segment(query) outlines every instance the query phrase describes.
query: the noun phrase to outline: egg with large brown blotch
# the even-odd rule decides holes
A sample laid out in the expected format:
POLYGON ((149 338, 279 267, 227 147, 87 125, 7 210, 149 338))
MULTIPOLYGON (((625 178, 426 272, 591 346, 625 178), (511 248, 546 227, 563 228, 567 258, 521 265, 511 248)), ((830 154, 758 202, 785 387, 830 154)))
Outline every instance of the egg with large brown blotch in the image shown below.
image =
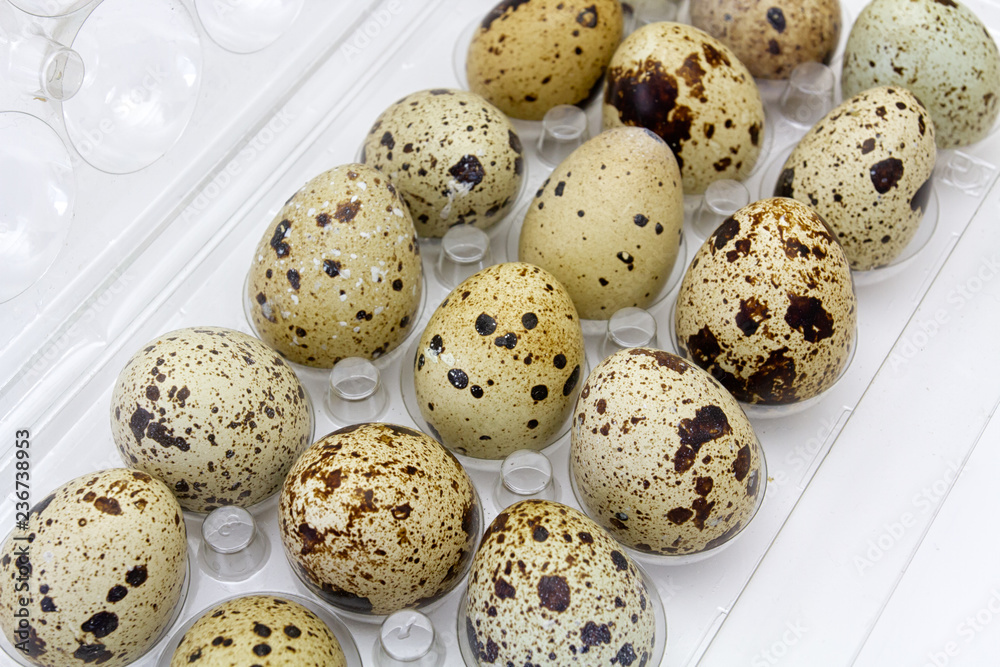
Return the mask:
POLYGON ((584 362, 584 343, 579 317, 568 292, 552 275, 537 266, 516 262, 496 265, 480 271, 457 286, 433 313, 421 336, 414 362, 415 395, 423 418, 447 447, 476 458, 501 459, 517 449, 540 449, 548 445, 565 424, 577 392, 584 362))
POLYGON ((74 667, 90 663, 116 667, 132 664, 152 647, 169 625, 176 607, 181 604, 187 567, 187 537, 180 506, 166 486, 145 473, 128 469, 112 469, 83 475, 59 487, 31 508, 26 530, 10 534, 0 552, 0 625, 9 642, 25 649, 23 655, 33 663, 47 667, 74 667))
POLYGON ((461 90, 436 89, 413 93, 393 104, 379 116, 367 135, 364 145, 364 162, 385 173, 399 190, 407 204, 419 237, 441 237, 452 226, 464 224, 486 229, 503 218, 517 197, 524 174, 523 150, 519 136, 505 114, 478 95, 461 90))
POLYGON ((488 100, 510 117, 529 120, 541 120, 547 111, 558 105, 579 103, 587 99, 599 82, 621 38, 623 27, 623 13, 619 0, 501 0, 476 27, 467 54, 466 71, 470 89, 488 100))
POLYGON ((293 362, 327 369, 346 357, 376 358, 391 351, 403 341, 416 317, 422 291, 422 266, 415 231, 407 206, 384 174, 362 163, 336 167, 313 178, 287 201, 259 241, 250 267, 247 294, 253 327, 263 340, 293 362))
POLYGON ((797 65, 807 62, 828 63, 836 48, 841 32, 841 10, 839 0, 692 0, 690 8, 692 24, 716 38, 730 48, 755 77, 766 79, 787 79, 797 65))
POLYGON ((554 170, 530 204, 520 232, 519 260, 540 266, 554 275, 569 292, 581 317, 589 319, 608 319, 618 309, 629 306, 646 308, 652 304, 665 284, 677 259, 683 216, 683 196, 680 176, 673 154, 663 140, 646 129, 621 127, 606 131, 581 145, 554 170))
POLYGON ((741 402, 772 405, 797 403, 817 396, 835 384, 846 367, 857 338, 857 303, 849 263, 844 250, 820 216, 805 204, 789 198, 772 198, 750 203, 725 220, 697 251, 682 282, 675 309, 676 340, 682 354, 704 368, 741 402))
POLYGON ((785 163, 774 192, 775 196, 791 197, 811 206, 831 228, 844 249, 853 270, 867 270, 891 263, 910 243, 925 215, 932 185, 931 179, 936 160, 935 129, 929 114, 912 93, 900 87, 881 87, 867 90, 844 102, 826 115, 801 139, 785 163))
POLYGON ((681 174, 684 194, 701 194, 714 180, 741 179, 750 174, 760 155, 764 136, 764 109, 758 88, 751 74, 730 49, 713 37, 691 26, 669 22, 649 24, 632 33, 618 48, 608 68, 603 107, 603 124, 605 129, 623 125, 647 127, 664 139, 674 152, 681 174))
POLYGON ((766 477, 763 451, 750 423, 735 399, 704 370, 670 353, 649 348, 633 348, 617 352, 597 366, 586 381, 575 408, 571 444, 571 472, 579 500, 589 515, 626 546, 653 555, 682 556, 709 551, 729 541, 749 523, 761 503, 766 477))
POLYGON ((112 437, 126 465, 147 472, 167 484, 187 511, 208 512, 225 505, 249 506, 270 496, 279 489, 289 468, 312 439, 313 417, 308 397, 294 370, 273 350, 248 334, 217 327, 194 327, 163 334, 135 353, 120 373, 112 394, 111 421, 112 437))
POLYGON ((343 650, 335 635, 315 613, 298 603, 280 596, 262 594, 239 597, 218 604, 204 612, 184 634, 170 661, 170 667, 230 667, 234 665, 267 665, 271 667, 346 667, 347 663, 343 650))
POLYGON ((860 13, 854 23, 845 47, 842 75, 843 96, 848 99, 867 89, 880 86, 901 86, 913 93, 928 110, 935 125, 938 148, 953 148, 979 142, 991 131, 1000 115, 1000 51, 990 32, 979 17, 965 5, 954 0, 872 0, 860 13))
POLYGON ((481 508, 471 480, 457 459, 430 436, 405 427, 380 422, 349 426, 327 435, 307 449, 288 474, 279 501, 279 528, 287 558, 305 584, 326 601, 344 611, 384 616, 404 608, 422 607, 442 597, 462 580, 470 565, 481 526, 481 508))
POLYGON ((657 611, 650 596, 654 594, 631 559, 603 529, 576 509, 549 500, 524 500, 503 510, 487 529, 474 559, 464 608, 460 612, 459 631, 464 633, 476 665, 546 664, 557 665, 651 665, 656 651, 667 639, 656 635, 657 611))

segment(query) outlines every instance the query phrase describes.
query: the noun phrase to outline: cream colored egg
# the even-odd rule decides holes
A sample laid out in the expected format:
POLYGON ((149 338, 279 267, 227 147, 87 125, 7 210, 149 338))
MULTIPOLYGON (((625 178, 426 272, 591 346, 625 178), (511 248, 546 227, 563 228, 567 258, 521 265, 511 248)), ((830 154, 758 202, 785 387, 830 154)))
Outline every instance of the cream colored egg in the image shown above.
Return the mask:
POLYGON ((742 530, 753 516, 761 500, 766 476, 762 450, 750 423, 735 399, 705 371, 668 352, 647 348, 631 348, 612 355, 594 369, 583 388, 575 410, 571 449, 571 470, 582 505, 596 521, 622 543, 641 552, 664 555, 688 555, 719 547, 742 530))
POLYGON ((656 134, 641 128, 618 128, 606 131, 586 142, 561 163, 539 190, 524 219, 520 237, 519 259, 550 271, 569 292, 580 316, 589 319, 608 319, 617 310, 626 306, 649 307, 667 281, 677 257, 683 217, 683 197, 678 168, 669 147, 656 134))
POLYGON ((440 237, 452 226, 464 224, 486 229, 504 217, 515 201, 523 179, 524 163, 520 138, 507 117, 479 95, 461 90, 435 89, 414 93, 396 102, 380 115, 367 135, 364 145, 364 162, 387 174, 407 204, 419 237, 440 237))
POLYGON ((169 486, 185 509, 206 513, 225 505, 250 506, 278 491, 290 466, 312 439, 313 417, 307 396, 294 371, 272 350, 258 340, 241 332, 215 327, 195 327, 163 334, 135 353, 120 373, 112 394, 111 417, 112 436, 126 465, 149 473, 169 486))
POLYGON ((655 611, 640 570, 603 529, 577 510, 551 501, 525 500, 508 507, 496 517, 486 532, 475 557, 469 580, 467 599, 459 621, 478 665, 650 665, 655 648, 667 638, 657 637, 655 611))
POLYGON ((420 413, 446 446, 461 453, 478 458, 501 459, 517 449, 542 449, 560 431, 572 408, 584 362, 584 343, 579 318, 567 291, 550 273, 527 263, 498 264, 477 273, 456 287, 433 313, 420 338, 414 366, 415 390, 420 413))
POLYGON ((766 79, 787 79, 797 65, 807 62, 828 63, 836 48, 841 32, 841 12, 839 0, 692 0, 690 8, 692 25, 711 35, 730 48, 755 77, 766 79))
POLYGON ((993 127, 1000 112, 1000 51, 986 26, 968 7, 954 0, 872 0, 860 13, 851 30, 845 49, 842 77, 843 96, 848 99, 869 88, 880 86, 903 86, 915 95, 929 111, 935 127, 938 148, 951 148, 972 144, 984 138, 993 127))
POLYGON ((786 162, 774 192, 775 196, 794 198, 811 206, 830 227, 843 247, 853 270, 866 270, 890 263, 908 246, 924 217, 931 191, 936 152, 934 127, 928 112, 910 92, 900 87, 879 87, 862 92, 838 106, 817 123, 800 141, 786 162))
POLYGON ((293 362, 330 369, 338 360, 349 357, 377 358, 398 346, 408 332, 419 306, 422 287, 422 268, 414 227, 408 211, 399 194, 382 173, 367 165, 352 164, 336 167, 312 179, 288 200, 259 241, 250 267, 248 293, 253 325, 263 340, 293 362))
POLYGON ((857 301, 846 253, 820 217, 809 207, 793 199, 773 198, 752 203, 725 220, 696 253, 681 284, 675 315, 676 337, 681 353, 708 371, 741 402, 765 404, 789 404, 815 397, 833 385, 846 367, 857 338, 857 301))
POLYGON ((59 487, 31 508, 27 531, 12 533, 5 541, 0 559, 0 625, 9 641, 24 648, 26 657, 44 667, 75 667, 88 663, 116 667, 131 664, 148 651, 165 631, 177 605, 182 602, 183 585, 187 568, 187 540, 181 509, 168 488, 145 473, 127 469, 110 469, 81 476, 59 487), (29 610, 25 625, 19 625, 18 615, 23 607, 29 610))
POLYGON ((587 99, 599 82, 621 38, 623 27, 623 15, 620 3, 616 0, 504 0, 495 6, 476 29, 467 53, 466 70, 470 89, 484 97, 510 117, 540 121, 549 109, 560 104, 576 104, 587 99))
POLYGON ((389 614, 404 608, 425 606, 447 593, 462 580, 469 567, 481 527, 481 511, 473 484, 456 458, 431 437, 405 427, 380 423, 353 425, 331 433, 308 448, 289 473, 280 497, 279 520, 281 536, 287 557, 302 579, 328 602, 344 610, 375 615, 389 614))
POLYGON ((234 665, 265 665, 272 667, 346 667, 346 657, 336 637, 322 620, 310 610, 294 601, 272 595, 249 595, 221 603, 204 612, 185 634, 172 655, 170 667, 230 667, 234 665))
POLYGON ((764 130, 764 109, 754 78, 731 50, 716 39, 698 29, 678 23, 663 22, 649 24, 632 33, 617 50, 608 68, 603 107, 604 129, 625 125, 646 127, 662 137, 674 152, 680 170, 684 194, 701 194, 714 180, 741 179, 751 172, 760 154, 764 130))

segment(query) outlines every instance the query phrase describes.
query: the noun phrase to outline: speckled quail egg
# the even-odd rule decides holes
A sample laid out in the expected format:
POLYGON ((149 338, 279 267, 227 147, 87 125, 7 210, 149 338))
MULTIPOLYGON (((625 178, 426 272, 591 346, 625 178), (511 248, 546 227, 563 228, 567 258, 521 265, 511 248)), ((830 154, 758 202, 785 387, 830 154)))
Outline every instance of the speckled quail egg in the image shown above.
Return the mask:
POLYGON ((649 24, 632 33, 617 50, 608 68, 603 108, 604 129, 624 125, 646 127, 662 137, 675 153, 685 194, 701 194, 714 180, 740 179, 750 173, 760 154, 764 130, 764 109, 757 86, 750 72, 726 46, 701 30, 678 23, 663 22, 649 24))
POLYGON ((486 98, 509 116, 529 120, 541 120, 549 109, 560 104, 576 104, 587 99, 598 84, 622 36, 623 14, 619 0, 503 0, 492 9, 475 31, 467 54, 466 71, 470 89, 486 98))
POLYGON ((676 262, 683 218, 683 197, 678 167, 670 149, 658 136, 643 128, 614 128, 584 143, 560 164, 538 192, 525 217, 520 235, 519 260, 540 266, 554 275, 568 290, 581 317, 589 319, 607 319, 617 310, 625 306, 647 307, 654 301, 676 262))
POLYGON ((580 321, 568 292, 551 274, 533 265, 517 262, 494 265, 477 273, 458 285, 433 313, 420 338, 414 365, 415 392, 421 415, 447 447, 476 458, 501 459, 517 449, 540 449, 548 445, 564 424, 572 407, 584 362, 584 344, 580 321))
POLYGON ((994 125, 1000 112, 1000 52, 989 31, 978 17, 964 5, 954 0, 872 0, 861 12, 853 25, 845 49, 842 77, 843 97, 851 97, 866 89, 878 86, 903 86, 915 95, 929 111, 934 123, 938 148, 950 148, 972 144, 984 138, 994 125))
POLYGON ((170 486, 184 509, 205 513, 224 505, 250 506, 278 491, 290 466, 312 439, 313 416, 305 391, 293 370, 271 349, 251 336, 222 327, 186 328, 161 335, 134 354, 118 376, 112 396, 111 415, 112 436, 127 466, 147 472, 170 486))
POLYGON ((398 101, 381 114, 372 127, 364 142, 364 161, 389 176, 407 204, 419 237, 440 237, 453 225, 467 224, 486 229, 502 218, 517 198, 524 172, 521 141, 513 126, 502 112, 478 95, 461 90, 435 89, 412 94, 398 101))
POLYGON ((367 165, 350 164, 330 169, 311 180, 287 201, 257 246, 250 269, 248 290, 253 325, 262 339, 292 361, 311 366, 329 368, 345 357, 377 358, 397 347, 406 335, 419 307, 422 287, 422 267, 414 227, 408 210, 396 189, 382 173, 367 165))
POLYGON ((503 510, 490 525, 476 554, 470 576, 465 607, 462 611, 469 645, 478 665, 542 664, 561 665, 643 665, 652 659, 655 644, 666 639, 655 635, 655 611, 640 570, 603 529, 577 510, 549 500, 524 500, 503 510))
POLYGON ((852 269, 866 270, 890 263, 905 249, 915 234, 924 215, 931 190, 931 178, 936 158, 934 126, 927 111, 911 93, 901 87, 879 87, 862 92, 838 106, 817 123, 800 141, 786 162, 774 192, 775 196, 794 198, 811 206, 831 228, 844 248, 852 269))
POLYGON ((828 63, 837 45, 841 30, 841 12, 839 0, 692 0, 690 8, 692 25, 710 34, 730 48, 755 77, 767 79, 787 79, 796 66, 805 62, 821 62, 828 63))
POLYGON ((257 665, 273 667, 346 667, 346 657, 337 639, 324 622, 308 609, 294 601, 271 595, 250 595, 229 600, 215 606, 203 613, 184 635, 172 656, 170 667, 230 667, 234 665, 257 665))
POLYGON ((166 628, 182 596, 187 565, 186 533, 180 507, 167 487, 143 472, 126 469, 110 469, 81 476, 61 486, 31 508, 27 531, 12 533, 5 541, 0 559, 0 623, 7 638, 35 663, 47 667, 74 667, 90 663, 113 667, 131 664, 151 648, 166 628), (28 617, 19 616, 21 608, 27 609, 28 617))
POLYGON ((428 604, 449 592, 467 573, 481 528, 481 510, 472 481, 454 456, 428 435, 401 426, 379 423, 353 425, 333 432, 310 447, 290 470, 279 501, 280 532, 286 555, 304 582, 331 604, 348 611, 379 615, 428 604))
POLYGON ((724 221, 698 250, 682 281, 675 312, 676 339, 681 353, 705 369, 741 402, 762 404, 790 404, 817 396, 835 383, 848 364, 857 335, 857 300, 846 254, 820 216, 804 204, 789 198, 770 198, 749 204, 724 221))
POLYGON ((648 348, 631 348, 612 355, 595 368, 584 385, 575 410, 570 461, 579 500, 589 515, 625 545, 643 552, 662 555, 687 555, 710 550, 728 541, 747 525, 760 503, 766 476, 762 449, 749 422, 736 400, 705 371, 670 353, 648 348))

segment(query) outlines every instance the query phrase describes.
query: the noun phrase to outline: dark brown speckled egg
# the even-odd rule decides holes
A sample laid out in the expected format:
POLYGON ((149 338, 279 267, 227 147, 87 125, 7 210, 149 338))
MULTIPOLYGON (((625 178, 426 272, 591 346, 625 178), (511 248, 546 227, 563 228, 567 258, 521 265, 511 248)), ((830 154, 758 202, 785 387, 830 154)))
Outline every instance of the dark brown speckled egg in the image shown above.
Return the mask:
POLYGON ((196 327, 165 333, 135 353, 118 377, 112 398, 111 413, 112 436, 127 466, 145 471, 169 485, 185 509, 204 513, 225 505, 249 506, 277 492, 288 470, 312 438, 313 418, 306 393, 294 371, 277 353, 257 339, 237 331, 215 327, 196 327))
POLYGON ((567 290, 548 272, 530 264, 516 262, 495 265, 477 273, 458 285, 433 313, 421 337, 414 363, 415 391, 421 413, 447 447, 476 458, 501 459, 517 449, 542 449, 562 429, 576 396, 584 362, 584 343, 579 317, 567 290))
POLYGON ((58 488, 31 508, 28 530, 8 537, 0 554, 0 625, 11 644, 23 644, 33 662, 48 667, 76 667, 87 664, 120 667, 131 664, 150 649, 166 628, 181 597, 187 565, 186 531, 179 504, 166 486, 145 473, 128 469, 112 469, 83 475, 58 488), (14 615, 26 604, 29 614, 24 636, 15 636, 19 618, 14 615))
POLYGON ((525 500, 508 507, 496 517, 484 535, 470 573, 467 598, 460 621, 478 665, 645 665, 652 659, 655 644, 666 640, 656 636, 655 609, 640 571, 609 534, 578 510, 546 500, 525 500))
POLYGON ((279 510, 280 532, 286 555, 304 583, 328 602, 344 610, 363 614, 386 615, 404 608, 422 607, 442 597, 462 580, 469 567, 481 527, 481 510, 472 481, 455 457, 431 437, 406 427, 380 423, 352 425, 334 432, 312 445, 291 468, 281 493, 279 510))
POLYGON ((688 555, 712 549, 726 542, 749 523, 762 497, 764 481, 763 453, 752 427, 736 400, 706 372, 672 353, 648 348, 633 348, 613 354, 596 367, 587 380, 576 405, 571 448, 571 470, 582 505, 592 517, 622 543, 639 551, 660 555, 688 555))

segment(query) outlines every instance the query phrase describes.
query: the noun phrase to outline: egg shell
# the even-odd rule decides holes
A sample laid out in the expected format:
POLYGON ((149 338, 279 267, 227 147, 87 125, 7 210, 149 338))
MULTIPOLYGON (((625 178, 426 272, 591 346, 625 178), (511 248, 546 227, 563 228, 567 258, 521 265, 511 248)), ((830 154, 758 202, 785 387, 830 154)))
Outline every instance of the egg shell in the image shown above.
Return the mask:
POLYGON ((623 544, 639 551, 664 555, 686 555, 713 549, 729 540, 749 523, 762 497, 764 472, 762 450, 752 427, 736 400, 711 375, 674 354, 650 348, 633 348, 617 352, 597 366, 586 381, 576 405, 571 440, 571 469, 582 505, 591 517, 623 544))
POLYGON ((683 221, 683 198, 679 171, 670 148, 659 137, 646 129, 620 127, 602 133, 580 146, 559 165, 537 193, 526 214, 520 233, 519 259, 550 271, 568 290, 580 316, 587 319, 608 319, 616 310, 629 306, 647 308, 655 299, 668 278, 676 260, 683 221))
POLYGON ((255 338, 237 331, 215 327, 181 329, 161 335, 136 352, 120 373, 111 398, 111 428, 113 438, 125 464, 153 475, 171 488, 184 509, 206 513, 224 505, 251 506, 278 491, 290 466, 312 439, 313 417, 307 396, 296 374, 277 353, 255 338))
POLYGON ((388 175, 407 203, 418 234, 422 237, 442 237, 451 226, 467 224, 486 229, 504 217, 517 197, 524 173, 521 141, 512 124, 502 112, 477 94, 459 90, 435 89, 414 93, 396 102, 380 115, 367 135, 364 145, 364 162, 388 175))
POLYGON ((793 199, 773 198, 750 203, 725 220, 697 251, 682 281, 675 312, 676 339, 681 354, 703 367, 741 402, 773 405, 794 403, 815 397, 833 385, 847 365, 857 334, 857 302, 847 257, 825 223, 811 208, 793 199))
POLYGON ((4 543, 0 560, 0 625, 11 644, 25 643, 30 660, 46 667, 74 667, 91 663, 114 667, 131 664, 151 648, 168 624, 181 599, 187 564, 186 530, 179 505, 167 487, 143 472, 126 469, 111 469, 83 475, 59 487, 31 508, 27 532, 11 534, 4 543), (14 614, 24 606, 29 608, 27 636, 16 637, 18 618, 14 614))
POLYGON ((914 94, 929 111, 935 126, 938 148, 952 148, 972 144, 984 138, 993 127, 1000 112, 1000 52, 988 29, 968 7, 953 0, 872 0, 860 13, 852 28, 846 44, 842 74, 843 98, 853 97, 864 90, 878 86, 903 86, 914 94))
POLYGON ((578 510, 549 500, 524 500, 502 511, 488 528, 477 551, 470 575, 463 624, 478 665, 543 664, 550 665, 645 665, 652 657, 655 643, 666 639, 655 636, 655 612, 640 570, 607 533, 578 510))
POLYGON ((311 611, 298 603, 278 596, 264 595, 248 595, 221 603, 204 612, 185 634, 172 655, 170 667, 226 667, 257 664, 272 667, 346 667, 346 658, 337 639, 324 622, 311 611))
POLYGON ((828 64, 836 48, 841 33, 841 12, 839 0, 692 0, 690 8, 692 25, 708 33, 729 47, 754 77, 766 79, 787 79, 797 65, 807 62, 820 62, 828 64))
POLYGON ((419 306, 422 288, 422 267, 414 227, 407 208, 395 188, 382 173, 364 164, 338 166, 314 178, 288 200, 260 239, 250 267, 248 294, 253 325, 262 339, 291 361, 314 367, 329 368, 346 357, 376 358, 396 348, 406 335, 419 306))
POLYGON ((456 287, 433 313, 420 339, 414 366, 415 392, 422 416, 447 447, 476 458, 501 459, 518 449, 542 449, 559 432, 572 408, 584 362, 584 340, 578 316, 568 292, 551 274, 533 265, 518 262, 494 265, 472 276, 456 287))
POLYGON ((618 48, 608 68, 603 107, 604 129, 625 125, 646 127, 662 137, 674 152, 680 170, 684 194, 701 194, 714 180, 741 179, 751 172, 760 154, 764 131, 764 109, 758 88, 749 71, 725 45, 704 32, 690 26, 671 22, 649 24, 632 33, 618 48))
POLYGON ((466 71, 470 89, 484 97, 508 115, 518 119, 541 120, 549 109, 561 104, 576 104, 587 99, 599 83, 606 67, 621 39, 623 28, 623 15, 620 2, 616 0, 504 0, 495 6, 476 29, 467 53, 466 71))
POLYGON ((802 138, 786 162, 774 192, 775 196, 794 198, 812 207, 831 228, 842 245, 853 270, 866 270, 888 264, 900 255, 915 235, 924 216, 931 191, 936 152, 933 121, 927 111, 908 90, 898 87, 880 87, 867 90, 842 103, 823 118, 802 138))
POLYGON ((404 608, 426 606, 451 590, 467 573, 481 528, 481 511, 473 484, 457 459, 430 436, 405 427, 379 422, 346 427, 332 433, 311 446, 294 465, 282 489, 279 511, 281 537, 288 559, 306 583, 331 604, 350 612, 385 615, 404 608))

